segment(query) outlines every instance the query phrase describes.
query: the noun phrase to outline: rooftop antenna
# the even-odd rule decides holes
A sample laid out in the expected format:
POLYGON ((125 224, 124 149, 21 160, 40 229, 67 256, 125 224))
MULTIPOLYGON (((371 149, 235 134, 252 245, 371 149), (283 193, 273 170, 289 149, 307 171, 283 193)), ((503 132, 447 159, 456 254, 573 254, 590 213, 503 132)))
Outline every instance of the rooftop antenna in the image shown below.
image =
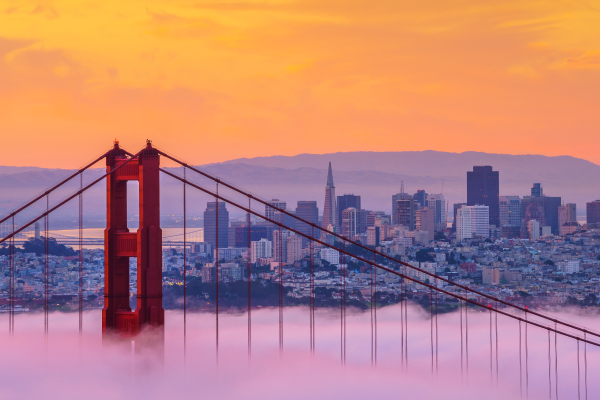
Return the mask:
POLYGON ((404 193, 404 184, 402 179, 401 182, 401 193, 404 193))
POLYGON ((443 187, 444 189, 444 177, 442 180, 442 185, 441 194, 443 194, 443 189, 444 191, 443 187))

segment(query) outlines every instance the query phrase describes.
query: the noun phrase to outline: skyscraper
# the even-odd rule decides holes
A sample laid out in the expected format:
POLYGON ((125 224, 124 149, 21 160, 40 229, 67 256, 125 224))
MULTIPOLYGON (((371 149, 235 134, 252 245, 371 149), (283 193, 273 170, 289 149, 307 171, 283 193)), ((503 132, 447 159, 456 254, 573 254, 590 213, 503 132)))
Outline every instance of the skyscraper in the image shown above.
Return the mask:
POLYGON ((411 231, 415 230, 416 217, 416 213, 415 200, 411 197, 403 199, 396 200, 396 208, 394 212, 396 217, 397 225, 402 225, 406 227, 411 231))
POLYGON ((425 205, 434 212, 434 217, 435 231, 443 231, 446 227, 447 220, 446 213, 446 203, 443 194, 431 194, 427 196, 427 201, 425 205))
POLYGON ((499 171, 492 171, 492 166, 474 166, 472 171, 467 172, 467 206, 484 205, 489 207, 489 223, 498 227, 500 226, 499 213, 499 171))
POLYGON ((281 201, 278 199, 273 199, 267 203, 270 205, 265 205, 265 216, 270 219, 274 219, 274 215, 277 210, 269 206, 271 206, 276 207, 285 210, 287 206, 285 201, 281 201))
POLYGON ((325 191, 325 199, 323 213, 322 227, 327 229, 329 225, 336 227, 337 225, 337 214, 336 203, 335 188, 333 179, 331 163, 330 161, 326 186, 325 191))
MULTIPOLYGON (((207 207, 204 213, 204 241, 211 244, 213 249, 217 249, 217 202, 207 202, 207 207)), ((228 229, 229 223, 229 213, 226 207, 226 203, 219 200, 218 205, 218 248, 224 248, 228 247, 228 241, 229 233, 228 229)))
MULTIPOLYGON (((316 201, 297 201, 296 216, 303 220, 314 224, 318 224, 318 209, 316 201)), ((314 229, 306 223, 298 221, 296 221, 296 229, 302 233, 309 235, 314 234, 313 238, 318 238, 322 235, 318 229, 314 229)), ((305 248, 309 245, 309 240, 305 237, 303 237, 303 247, 305 248)))
POLYGON ((342 196, 337 196, 337 226, 341 231, 342 225, 342 212, 346 209, 352 207, 352 208, 361 209, 361 196, 356 196, 352 194, 345 194, 342 196))
POLYGON ((392 195, 392 221, 393 225, 397 225, 401 223, 398 222, 397 207, 397 201, 400 200, 409 199, 413 199, 413 197, 406 193, 405 194, 403 180, 401 183, 401 187, 400 192, 394 195, 392 195))
POLYGON ((502 237, 509 238, 515 238, 520 236, 521 224, 521 200, 519 196, 500 196, 499 206, 500 214, 500 228, 502 237))
POLYGON ((543 189, 541 183, 534 183, 531 190, 531 196, 538 197, 544 196, 543 195, 543 189))
POLYGON ((457 227, 456 223, 457 219, 457 215, 458 209, 460 209, 464 204, 465 206, 468 204, 464 203, 455 203, 453 206, 453 217, 452 230, 455 232, 457 232, 457 227))
POLYGON ((413 199, 419 204, 421 209, 422 208, 428 206, 427 199, 428 201, 428 195, 425 191, 425 190, 420 189, 413 195, 413 199))
POLYGON ((586 203, 586 213, 588 229, 597 229, 600 224, 600 200, 594 200, 596 201, 586 203))

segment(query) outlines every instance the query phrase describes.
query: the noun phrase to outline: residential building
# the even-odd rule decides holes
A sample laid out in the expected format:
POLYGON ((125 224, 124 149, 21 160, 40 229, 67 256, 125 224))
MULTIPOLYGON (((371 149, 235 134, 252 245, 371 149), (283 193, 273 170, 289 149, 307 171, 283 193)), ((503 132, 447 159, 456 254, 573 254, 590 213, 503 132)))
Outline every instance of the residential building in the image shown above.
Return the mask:
POLYGON ((500 270, 497 268, 491 268, 483 267, 482 272, 482 283, 488 285, 499 285, 500 281, 500 270))
POLYGON ((339 251, 336 250, 328 247, 325 247, 321 249, 320 254, 320 259, 326 261, 331 264, 334 265, 340 265, 340 255, 339 251))
POLYGON ((416 230, 423 232, 428 232, 428 242, 433 241, 435 236, 435 209, 426 207, 416 212, 416 230))
POLYGON ((251 241, 251 262, 256 263, 258 259, 263 258, 272 258, 273 256, 272 242, 268 240, 263 238, 258 241, 251 241))
POLYGON ((489 218, 489 206, 476 205, 474 206, 463 206, 457 210, 457 225, 456 238, 459 242, 466 238, 477 237, 488 238, 490 229, 489 218))
POLYGON ((293 233, 287 230, 283 229, 281 230, 273 230, 273 241, 272 245, 273 253, 273 257, 276 262, 285 262, 287 259, 287 241, 288 237, 293 233))
POLYGON ((297 261, 301 260, 303 258, 302 251, 302 237, 295 235, 290 235, 287 239, 286 246, 287 244, 287 250, 286 259, 288 264, 292 264, 297 261))
POLYGON ((456 215, 455 219, 456 227, 456 240, 460 242, 461 241, 472 237, 472 218, 471 213, 472 209, 464 204, 462 207, 458 209, 456 215))
POLYGON ((540 222, 534 219, 529 219, 527 227, 527 231, 529 236, 529 240, 534 241, 539 239, 540 237, 540 222))
POLYGON ((461 208, 464 204, 465 207, 467 204, 468 203, 455 203, 453 206, 453 216, 452 231, 455 232, 456 232, 456 224, 457 210, 461 208))
POLYGON ((580 269, 580 261, 576 260, 566 260, 564 261, 558 261, 557 266, 559 271, 564 272, 568 274, 577 273, 579 273, 580 269))
POLYGON ((381 235, 379 226, 369 226, 371 227, 367 227, 367 245, 370 246, 379 246, 380 242, 381 235))

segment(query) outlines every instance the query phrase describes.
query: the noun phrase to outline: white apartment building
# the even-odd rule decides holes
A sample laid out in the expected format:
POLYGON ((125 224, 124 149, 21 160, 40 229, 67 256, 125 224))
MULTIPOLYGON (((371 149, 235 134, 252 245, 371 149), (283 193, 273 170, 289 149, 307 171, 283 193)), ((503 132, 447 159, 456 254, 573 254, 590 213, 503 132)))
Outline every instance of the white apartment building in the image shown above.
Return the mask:
POLYGON ((251 262, 256 263, 258 259, 263 258, 271 258, 273 255, 272 246, 272 242, 264 238, 259 241, 251 241, 251 262))
POLYGON ((537 240, 540 238, 540 225, 538 221, 533 219, 528 222, 528 226, 527 227, 529 235, 529 239, 532 241, 537 240))
POLYGON ((468 206, 463 205, 460 209, 457 210, 456 223, 456 237, 458 241, 476 236, 485 238, 489 238, 489 207, 480 205, 468 206))
POLYGON ((332 265, 336 265, 336 266, 340 264, 340 255, 339 251, 336 250, 331 248, 326 247, 326 248, 321 249, 320 254, 320 259, 326 261, 332 265))
POLYGON ((558 267, 559 271, 564 272, 568 274, 577 273, 580 271, 580 262, 577 260, 570 260, 568 261, 562 261, 558 262, 558 267))
POLYGON ((286 246, 287 244, 287 263, 292 264, 297 261, 301 260, 303 258, 302 245, 302 237, 298 235, 292 235, 288 236, 286 246))

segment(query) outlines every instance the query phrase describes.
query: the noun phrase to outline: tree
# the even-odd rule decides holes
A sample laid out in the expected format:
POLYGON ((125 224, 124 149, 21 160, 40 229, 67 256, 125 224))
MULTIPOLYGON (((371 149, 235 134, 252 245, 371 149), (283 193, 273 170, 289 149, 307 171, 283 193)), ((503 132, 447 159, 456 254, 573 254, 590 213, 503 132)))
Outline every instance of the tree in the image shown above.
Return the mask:
POLYGON ((433 262, 435 261, 433 257, 431 256, 430 252, 434 252, 432 248, 425 248, 417 251, 415 257, 417 262, 426 262, 428 261, 433 262))

